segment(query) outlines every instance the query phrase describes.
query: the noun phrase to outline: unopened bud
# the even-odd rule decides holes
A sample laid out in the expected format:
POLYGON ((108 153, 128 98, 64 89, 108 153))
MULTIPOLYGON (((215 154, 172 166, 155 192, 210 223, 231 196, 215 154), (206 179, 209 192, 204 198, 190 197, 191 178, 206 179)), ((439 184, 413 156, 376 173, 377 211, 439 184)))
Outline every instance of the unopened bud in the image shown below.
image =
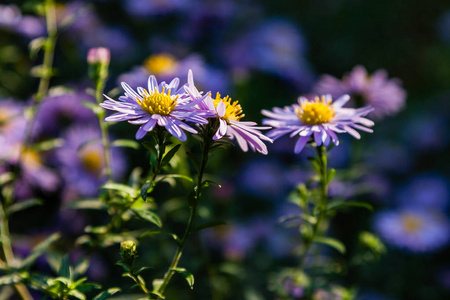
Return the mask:
POLYGON ((99 48, 91 48, 88 53, 87 60, 89 64, 95 64, 99 63, 104 65, 108 65, 110 61, 110 50, 107 48, 101 47, 97 47, 99 48))
POLYGON ((129 240, 121 243, 120 252, 122 259, 127 265, 132 265, 133 262, 137 254, 137 250, 136 243, 133 241, 129 240))

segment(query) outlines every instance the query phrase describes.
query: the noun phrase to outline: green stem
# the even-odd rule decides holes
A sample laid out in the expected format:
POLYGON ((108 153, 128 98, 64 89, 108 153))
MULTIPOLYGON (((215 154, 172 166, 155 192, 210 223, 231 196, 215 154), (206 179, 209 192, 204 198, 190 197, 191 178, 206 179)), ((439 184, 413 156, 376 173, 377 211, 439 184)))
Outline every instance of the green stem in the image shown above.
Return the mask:
MULTIPOLYGON (((105 171, 108 181, 112 181, 111 159, 110 142, 108 129, 105 121, 104 123, 105 113, 103 109, 101 112, 97 114, 102 136, 102 143, 104 147, 104 151, 105 171)), ((102 68, 104 68, 102 73, 106 76, 100 76, 96 83, 96 90, 95 94, 96 100, 98 104, 102 103, 103 99, 103 95, 105 84, 107 77, 107 70, 108 66, 103 64, 102 68)))
MULTIPOLYGON (((202 145, 202 160, 201 162, 197 180, 197 184, 195 190, 195 195, 193 201, 191 201, 190 206, 191 210, 187 225, 183 236, 180 242, 179 242, 177 250, 173 258, 169 268, 164 277, 163 282, 157 291, 159 294, 163 295, 166 288, 175 272, 174 269, 177 268, 180 259, 186 242, 191 233, 192 228, 194 224, 203 185, 203 178, 205 169, 208 162, 209 152, 213 143, 211 132, 215 132, 210 127, 212 126, 208 126, 205 130, 206 134, 203 140, 202 145)), ((153 294, 151 299, 157 299, 153 294)))
POLYGON ((301 271, 304 267, 305 261, 311 246, 319 231, 322 223, 325 217, 327 200, 328 200, 328 179, 327 166, 326 147, 322 145, 316 147, 318 155, 320 183, 320 197, 319 202, 315 210, 316 221, 313 226, 311 235, 305 240, 304 240, 300 254, 299 264, 299 268, 301 271))

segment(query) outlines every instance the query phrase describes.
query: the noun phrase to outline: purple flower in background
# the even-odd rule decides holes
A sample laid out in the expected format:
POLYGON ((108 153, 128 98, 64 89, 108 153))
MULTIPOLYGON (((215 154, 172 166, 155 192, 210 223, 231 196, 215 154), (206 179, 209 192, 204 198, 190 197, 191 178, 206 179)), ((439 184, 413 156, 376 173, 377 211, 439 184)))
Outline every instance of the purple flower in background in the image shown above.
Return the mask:
POLYGON ((450 10, 445 11, 437 21, 437 31, 440 38, 445 42, 450 43, 450 10))
POLYGON ((267 133, 268 137, 276 139, 289 133, 291 138, 298 135, 299 138, 295 146, 295 153, 299 154, 312 136, 317 146, 323 145, 327 146, 332 142, 336 145, 340 144, 336 133, 348 133, 359 140, 360 135, 355 129, 369 132, 373 132, 368 127, 375 125, 372 121, 363 117, 373 110, 370 106, 357 109, 349 108, 344 108, 343 105, 351 98, 345 94, 332 103, 331 96, 327 95, 320 98, 316 96, 314 100, 309 100, 303 97, 299 97, 298 104, 281 108, 275 107, 272 111, 264 110, 261 113, 271 119, 263 119, 263 124, 271 126, 275 128, 267 133))
MULTIPOLYGON (((0 99, 0 136, 7 137, 10 142, 15 141, 22 141, 24 137, 26 122, 24 115, 24 106, 11 99, 0 99)), ((0 153, 0 159, 1 155, 5 155, 5 152, 0 153)))
POLYGON ((179 79, 175 78, 168 84, 164 81, 159 84, 153 75, 148 78, 148 91, 142 87, 138 87, 136 92, 126 83, 122 81, 122 86, 125 91, 125 96, 119 97, 119 101, 114 100, 106 96, 107 100, 99 105, 104 108, 119 112, 106 118, 105 121, 127 121, 132 124, 137 125, 141 125, 136 134, 136 139, 142 139, 146 134, 154 129, 156 125, 163 127, 172 135, 182 141, 187 139, 186 135, 183 130, 196 134, 198 131, 188 125, 182 121, 187 121, 196 124, 205 124, 209 122, 201 115, 201 111, 194 107, 202 100, 193 101, 188 97, 186 97, 183 87, 179 88, 179 79))
POLYGON ((299 29, 296 25, 286 20, 275 19, 265 22, 258 27, 246 33, 240 38, 224 50, 224 54, 226 61, 231 67, 237 71, 252 69, 271 73, 286 79, 298 86, 305 89, 312 83, 312 73, 307 63, 302 55, 305 51, 305 43, 299 29))
POLYGON ((0 5, 0 28, 4 28, 10 30, 28 38, 32 39, 41 36, 45 34, 45 24, 42 19, 32 16, 23 16, 20 11, 18 7, 14 5, 0 5))
POLYGON ((323 75, 321 79, 315 84, 314 91, 319 94, 331 94, 334 99, 348 93, 354 103, 358 107, 369 105, 375 109, 370 115, 376 118, 380 118, 398 113, 405 106, 406 96, 406 92, 401 86, 401 81, 398 79, 389 79, 386 70, 378 70, 370 76, 366 69, 362 66, 356 66, 350 73, 345 75, 341 80, 330 75, 323 75))
POLYGON ((81 90, 77 90, 73 91, 64 91, 48 96, 41 102, 40 107, 36 115, 35 135, 54 135, 59 133, 69 126, 75 124, 98 123, 95 114, 88 108, 82 105, 83 101, 95 102, 95 99, 90 95, 81 90))
POLYGON ((119 82, 126 82, 133 88, 140 86, 144 86, 147 82, 148 76, 152 75, 157 76, 159 80, 169 82, 172 78, 177 77, 179 78, 181 82, 186 82, 188 71, 191 70, 196 74, 196 83, 199 88, 203 90, 220 90, 227 89, 229 85, 227 76, 221 71, 208 65, 200 54, 192 54, 182 59, 178 59, 174 56, 168 53, 160 53, 149 56, 144 62, 142 66, 135 67, 129 72, 122 74, 118 79, 119 82))
POLYGON ((206 112, 213 112, 215 117, 217 117, 219 121, 219 127, 213 138, 215 140, 219 140, 225 136, 231 139, 236 139, 240 147, 244 152, 248 151, 249 146, 253 151, 257 151, 263 154, 267 154, 268 152, 263 140, 271 142, 273 141, 261 133, 259 130, 268 129, 271 127, 258 127, 256 122, 240 121, 240 119, 244 116, 241 105, 236 101, 233 102, 229 96, 222 98, 218 92, 215 99, 211 98, 209 93, 204 96, 196 89, 193 79, 192 72, 189 72, 188 79, 188 84, 185 88, 190 98, 196 103, 200 101, 199 107, 206 112))
MULTIPOLYGON (((62 170, 62 174, 65 180, 68 190, 65 197, 70 199, 79 196, 94 196, 98 194, 98 189, 106 180, 104 173, 104 149, 101 140, 101 134, 99 128, 79 125, 68 129, 63 137, 65 141, 64 145, 56 150, 56 155, 62 170)), ((117 148, 113 148, 111 152, 112 157, 111 162, 111 166, 113 177, 117 179, 121 177, 126 167, 126 163, 122 153, 117 148)))
POLYGON ((123 3, 128 13, 134 16, 139 17, 155 16, 168 14, 182 11, 188 7, 190 1, 184 0, 129 0, 124 0, 123 3))
POLYGON ((413 178, 404 186, 400 189, 397 197, 400 204, 422 208, 442 211, 449 205, 450 193, 449 183, 444 176, 437 174, 422 174, 413 178))
POLYGON ((439 213, 420 209, 411 209, 406 209, 380 212, 375 218, 375 228, 379 235, 388 243, 399 248, 419 253, 436 251, 446 245, 450 239, 450 225, 445 216, 439 213))

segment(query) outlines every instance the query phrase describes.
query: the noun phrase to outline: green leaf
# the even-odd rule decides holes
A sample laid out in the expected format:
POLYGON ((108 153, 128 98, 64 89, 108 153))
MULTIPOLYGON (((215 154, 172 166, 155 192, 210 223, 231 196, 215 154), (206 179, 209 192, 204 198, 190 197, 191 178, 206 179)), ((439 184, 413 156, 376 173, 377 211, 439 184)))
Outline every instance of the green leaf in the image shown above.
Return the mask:
POLYGON ((181 146, 181 144, 178 144, 172 148, 167 154, 165 154, 162 160, 162 165, 163 167, 167 165, 174 156, 181 146))
POLYGON ((325 209, 328 210, 333 210, 345 208, 350 207, 360 207, 365 208, 371 211, 373 211, 373 207, 369 204, 364 202, 358 202, 338 201, 333 201, 327 205, 325 209))
POLYGON ((324 244, 329 246, 335 249, 342 254, 344 254, 346 250, 344 244, 338 240, 333 238, 319 236, 314 238, 313 242, 318 243, 324 244))
POLYGON ((14 173, 10 172, 6 172, 0 175, 0 186, 12 181, 13 179, 14 181, 14 173))
POLYGON ((58 273, 59 276, 62 277, 70 279, 72 279, 72 277, 73 271, 72 273, 72 268, 70 265, 69 259, 67 254, 63 256, 62 260, 58 273))
POLYGON ((180 174, 165 174, 167 175, 163 175, 157 176, 157 177, 156 181, 159 182, 159 181, 163 181, 168 178, 184 179, 185 180, 192 183, 194 182, 193 179, 188 176, 180 174))
POLYGON ((81 300, 86 300, 86 296, 84 294, 77 290, 71 290, 69 293, 69 295, 81 300))
POLYGON ((84 200, 79 200, 72 202, 69 203, 65 205, 66 208, 77 209, 82 209, 103 210, 107 210, 108 206, 102 201, 98 199, 82 199, 84 200))
POLYGON ((194 278, 193 274, 192 274, 184 268, 175 268, 171 270, 174 271, 182 275, 185 279, 189 285, 192 290, 193 288, 194 282, 194 278))
POLYGON ((148 231, 146 232, 139 237, 141 238, 150 237, 156 235, 168 235, 172 237, 179 245, 181 241, 179 238, 176 234, 164 231, 148 231))
POLYGON ((105 300, 109 297, 115 294, 116 293, 120 292, 122 290, 119 288, 110 288, 107 290, 102 292, 93 298, 93 300, 105 300))
POLYGON ((57 148, 62 147, 64 143, 64 140, 62 139, 52 139, 50 140, 44 141, 33 145, 31 148, 33 150, 39 152, 44 151, 48 151, 57 148))
POLYGON ((124 147, 131 148, 137 150, 139 149, 139 143, 133 140, 125 139, 118 139, 118 140, 113 141, 111 145, 115 147, 124 147))
POLYGON ((91 110, 94 114, 98 115, 102 113, 103 113, 103 108, 96 103, 88 101, 82 101, 82 105, 91 110))
POLYGON ((297 215, 293 216, 288 216, 282 217, 279 219, 279 223, 281 223, 288 222, 293 220, 300 219, 309 223, 312 225, 314 225, 317 221, 316 217, 302 213, 302 214, 297 215))
POLYGON ((147 197, 148 193, 149 193, 153 190, 151 188, 150 190, 151 182, 147 182, 143 185, 142 186, 140 190, 140 194, 143 200, 145 201, 147 197))
POLYGON ((336 170, 333 168, 328 170, 327 181, 329 184, 332 181, 336 174, 336 170))
POLYGON ((162 222, 158 215, 154 212, 149 210, 145 210, 131 209, 136 215, 142 219, 151 223, 154 224, 160 228, 162 228, 162 222))
POLYGON ((10 274, 0 277, 0 286, 5 285, 10 285, 15 284, 21 282, 21 277, 17 274, 10 274))
POLYGON ((28 45, 30 53, 30 57, 31 59, 35 59, 40 50, 45 47, 45 46, 47 42, 47 38, 45 37, 40 37, 33 39, 28 45))
POLYGON ((89 233, 98 234, 104 234, 108 232, 108 230, 107 226, 90 226, 90 225, 85 227, 85 232, 89 233))
POLYGON ((154 145, 149 141, 144 141, 142 144, 145 148, 149 150, 155 157, 158 157, 158 152, 154 145))
POLYGON ((220 221, 216 220, 218 221, 213 221, 202 224, 196 227, 193 231, 194 232, 200 231, 205 229, 219 226, 226 225, 227 223, 223 221, 220 221))
POLYGON ((54 233, 46 239, 37 245, 26 259, 21 262, 21 264, 20 268, 23 269, 30 267, 46 250, 56 241, 60 238, 60 234, 58 233, 54 233))
POLYGON ((77 278, 85 273, 89 267, 90 264, 89 259, 85 258, 84 258, 78 262, 75 266, 73 272, 74 279, 75 278, 77 278))
POLYGON ((42 200, 38 199, 31 199, 20 202, 17 202, 13 204, 9 207, 9 213, 12 214, 25 209, 42 204, 42 200))
POLYGON ((219 187, 220 189, 221 187, 221 185, 220 184, 215 182, 211 180, 206 180, 202 182, 202 187, 209 187, 211 185, 215 185, 219 187))
POLYGON ((111 183, 107 183, 100 188, 111 190, 117 190, 123 192, 133 198, 135 198, 138 196, 138 192, 134 189, 128 186, 123 184, 115 183, 109 182, 111 183))

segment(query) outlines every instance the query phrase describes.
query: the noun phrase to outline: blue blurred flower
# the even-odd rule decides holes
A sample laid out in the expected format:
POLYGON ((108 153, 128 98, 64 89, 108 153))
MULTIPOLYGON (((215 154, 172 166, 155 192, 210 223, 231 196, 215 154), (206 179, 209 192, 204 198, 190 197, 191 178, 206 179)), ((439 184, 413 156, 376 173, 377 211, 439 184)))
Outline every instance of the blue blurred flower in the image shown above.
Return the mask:
POLYGON ((98 122, 94 113, 82 104, 83 101, 91 102, 95 103, 95 99, 90 95, 81 90, 77 89, 73 91, 61 91, 61 93, 55 93, 46 97, 41 103, 35 118, 36 122, 34 135, 48 135, 52 136, 57 135, 64 131, 67 127, 77 124, 95 124, 98 122))
POLYGON ((426 174, 421 174, 414 177, 404 186, 400 188, 397 199, 400 205, 417 207, 425 209, 437 210, 442 211, 447 208, 449 204, 450 194, 449 182, 445 177, 439 174, 431 173, 426 174))
POLYGON ((440 38, 445 42, 450 43, 450 10, 446 10, 441 16, 438 20, 436 26, 437 24, 437 31, 440 38))
POLYGON ((45 23, 42 18, 32 16, 22 15, 20 10, 17 6, 13 5, 0 5, 0 27, 14 32, 21 35, 31 39, 41 36, 45 34, 45 23))
POLYGON ((403 209, 380 212, 375 217, 375 229, 384 240, 391 245, 401 249, 419 253, 430 252, 436 251, 448 244, 450 237, 450 225, 445 216, 440 213, 416 208, 401 208, 403 209))
POLYGON ((312 79, 312 73, 308 65, 303 56, 305 49, 305 43, 298 27, 294 24, 286 20, 280 19, 276 19, 267 21, 256 28, 244 34, 228 47, 224 49, 225 60, 233 70, 240 71, 250 69, 263 71, 277 75, 290 81, 302 89, 308 89, 312 79))
POLYGON ((336 133, 348 133, 358 139, 362 136, 354 129, 370 132, 374 132, 365 126, 370 127, 374 125, 372 121, 363 117, 373 110, 370 106, 357 109, 347 108, 342 108, 350 97, 345 94, 332 103, 331 96, 327 95, 320 98, 316 96, 314 100, 309 100, 303 97, 299 97, 298 104, 281 108, 275 107, 272 111, 262 110, 262 114, 270 118, 263 120, 263 124, 275 127, 267 133, 268 137, 276 139, 289 133, 291 138, 298 135, 299 137, 294 150, 295 153, 299 154, 312 136, 317 146, 323 145, 328 146, 332 141, 335 145, 339 145, 339 140, 336 133))
POLYGON ((147 83, 147 78, 151 75, 158 77, 160 81, 164 81, 169 82, 172 78, 177 77, 179 78, 181 82, 186 82, 188 71, 191 70, 196 74, 196 84, 200 90, 225 90, 229 88, 229 81, 225 73, 207 64, 201 55, 197 54, 191 54, 182 59, 177 59, 174 55, 167 53, 160 53, 149 56, 144 62, 142 66, 136 66, 129 72, 123 74, 118 77, 118 82, 126 82, 133 88, 140 86, 145 86, 147 83))
MULTIPOLYGON (((80 196, 85 197, 94 196, 98 194, 98 189, 106 180, 104 172, 104 150, 101 141, 101 135, 100 131, 97 127, 77 125, 68 129, 63 137, 65 141, 64 145, 56 150, 56 155, 61 168, 62 176, 64 177, 67 189, 66 194, 67 198, 72 199, 80 196)), ((125 158, 120 150, 116 148, 112 148, 111 152, 112 156, 111 163, 112 174, 115 179, 119 179, 125 170, 126 166, 125 158)))
POLYGON ((449 144, 450 138, 449 132, 450 130, 449 126, 447 125, 448 119, 443 113, 443 112, 436 109, 427 108, 427 113, 421 110, 419 114, 421 114, 410 117, 408 123, 404 125, 403 136, 405 137, 408 144, 415 149, 426 152, 438 150, 443 148, 449 144))
POLYGON ((128 13, 136 17, 143 17, 163 15, 173 13, 184 11, 188 6, 190 4, 188 0, 133 0, 124 0, 123 3, 128 13))
POLYGON ((370 76, 364 66, 356 66, 350 73, 345 75, 341 80, 330 75, 323 75, 314 87, 314 91, 319 94, 330 94, 334 97, 339 97, 345 94, 349 94, 354 105, 361 106, 369 105, 374 108, 373 112, 369 115, 378 119, 387 116, 396 114, 405 106, 406 96, 406 91, 401 87, 401 83, 399 79, 388 79, 386 70, 378 70, 370 76))

